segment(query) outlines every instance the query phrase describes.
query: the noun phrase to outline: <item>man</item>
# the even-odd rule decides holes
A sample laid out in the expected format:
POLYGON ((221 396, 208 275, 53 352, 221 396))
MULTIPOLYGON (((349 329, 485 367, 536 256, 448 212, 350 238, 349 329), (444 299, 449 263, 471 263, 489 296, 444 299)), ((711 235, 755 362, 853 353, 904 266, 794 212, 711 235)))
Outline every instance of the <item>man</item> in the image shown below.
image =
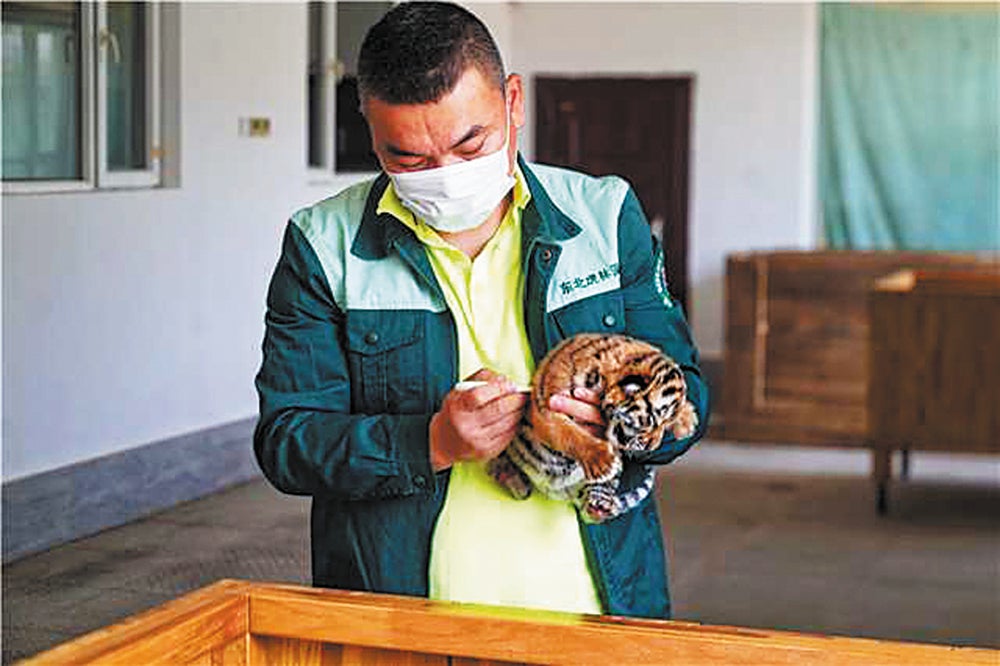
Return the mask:
MULTIPOLYGON (((452 4, 415 2, 396 5, 366 36, 359 57, 359 93, 383 174, 295 214, 287 227, 282 252, 269 289, 263 364, 256 380, 261 402, 254 450, 267 477, 280 491, 313 496, 311 523, 314 585, 462 601, 653 617, 670 616, 660 524, 652 500, 599 526, 581 524, 571 504, 534 494, 526 500, 514 500, 485 474, 484 463, 503 450, 517 430, 526 399, 518 387, 528 384, 535 365, 560 339, 585 331, 626 333, 658 345, 682 365, 702 424, 707 423, 707 393, 684 317, 657 278, 663 271, 637 198, 621 178, 598 178, 523 162, 517 154, 517 131, 525 120, 522 80, 505 74, 498 50, 483 23, 466 10, 452 4), (481 382, 467 391, 454 386, 460 378, 481 382)), ((557 395, 551 405, 592 429, 602 425, 596 394, 557 395)), ((701 433, 690 439, 666 442, 643 462, 665 464, 685 451, 701 433)), ((642 475, 639 465, 628 463, 622 483, 633 483, 642 475)))

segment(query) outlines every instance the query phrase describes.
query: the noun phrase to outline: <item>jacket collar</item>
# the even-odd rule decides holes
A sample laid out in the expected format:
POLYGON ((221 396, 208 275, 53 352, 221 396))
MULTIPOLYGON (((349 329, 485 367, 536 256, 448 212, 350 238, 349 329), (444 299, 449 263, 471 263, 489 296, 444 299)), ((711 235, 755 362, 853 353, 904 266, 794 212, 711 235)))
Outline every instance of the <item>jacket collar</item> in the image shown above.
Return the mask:
POLYGON ((388 255, 390 249, 400 237, 413 236, 412 232, 393 216, 387 213, 380 214, 376 212, 379 202, 390 181, 383 171, 374 181, 368 193, 360 226, 351 248, 351 254, 365 260, 372 260, 384 258, 388 255))
POLYGON ((581 232, 581 228, 560 210, 552 201, 548 194, 523 157, 519 153, 518 162, 532 197, 522 217, 522 233, 526 246, 536 240, 543 243, 556 243, 570 239, 581 232))
MULTIPOLYGON (((376 213, 379 201, 390 181, 386 173, 381 173, 374 181, 367 197, 360 227, 351 248, 351 253, 361 259, 370 260, 385 258, 401 238, 416 240, 415 234, 392 215, 385 213, 380 215, 376 213)), ((532 197, 522 216, 522 235, 526 247, 536 240, 543 243, 556 243, 575 237, 582 229, 560 210, 553 202, 520 153, 518 162, 532 197)))

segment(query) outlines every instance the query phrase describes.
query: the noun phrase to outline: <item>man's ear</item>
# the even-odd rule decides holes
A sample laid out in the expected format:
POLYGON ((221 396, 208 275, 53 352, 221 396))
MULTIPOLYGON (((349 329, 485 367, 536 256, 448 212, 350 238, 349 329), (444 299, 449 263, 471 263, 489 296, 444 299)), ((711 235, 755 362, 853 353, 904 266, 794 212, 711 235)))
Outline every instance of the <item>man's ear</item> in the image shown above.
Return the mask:
POLYGON ((515 128, 519 128, 523 127, 525 123, 525 102, 522 76, 515 74, 511 74, 507 77, 506 84, 506 88, 507 102, 511 110, 511 121, 515 128))

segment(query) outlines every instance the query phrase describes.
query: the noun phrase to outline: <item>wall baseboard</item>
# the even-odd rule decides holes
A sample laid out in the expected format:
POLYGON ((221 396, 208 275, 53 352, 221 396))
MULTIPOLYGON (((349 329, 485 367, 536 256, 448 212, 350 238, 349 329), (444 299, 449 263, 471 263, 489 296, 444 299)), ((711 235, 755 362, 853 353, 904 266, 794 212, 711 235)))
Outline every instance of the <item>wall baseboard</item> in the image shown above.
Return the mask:
POLYGON ((252 450, 252 434, 256 419, 250 418, 176 437, 5 483, 2 488, 2 557, 3 563, 116 526, 124 524, 180 503, 196 499, 233 485, 261 477, 252 450))

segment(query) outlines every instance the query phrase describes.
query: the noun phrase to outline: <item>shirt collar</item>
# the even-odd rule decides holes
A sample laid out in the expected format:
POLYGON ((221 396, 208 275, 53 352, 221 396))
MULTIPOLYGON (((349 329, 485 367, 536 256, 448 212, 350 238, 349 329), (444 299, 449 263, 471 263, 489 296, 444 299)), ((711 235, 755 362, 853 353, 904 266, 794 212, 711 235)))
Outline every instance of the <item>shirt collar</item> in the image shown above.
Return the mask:
MULTIPOLYGON (((390 180, 383 171, 373 182, 367 196, 360 227, 351 246, 351 254, 366 259, 376 259, 385 257, 392 246, 408 237, 418 243, 414 229, 401 220, 408 220, 411 226, 416 224, 414 217, 402 204, 392 188, 390 180)), ((522 220, 522 237, 526 248, 537 239, 544 242, 557 243, 576 236, 581 229, 554 204, 529 164, 519 154, 515 178, 514 198, 518 210, 523 203, 522 220)))

